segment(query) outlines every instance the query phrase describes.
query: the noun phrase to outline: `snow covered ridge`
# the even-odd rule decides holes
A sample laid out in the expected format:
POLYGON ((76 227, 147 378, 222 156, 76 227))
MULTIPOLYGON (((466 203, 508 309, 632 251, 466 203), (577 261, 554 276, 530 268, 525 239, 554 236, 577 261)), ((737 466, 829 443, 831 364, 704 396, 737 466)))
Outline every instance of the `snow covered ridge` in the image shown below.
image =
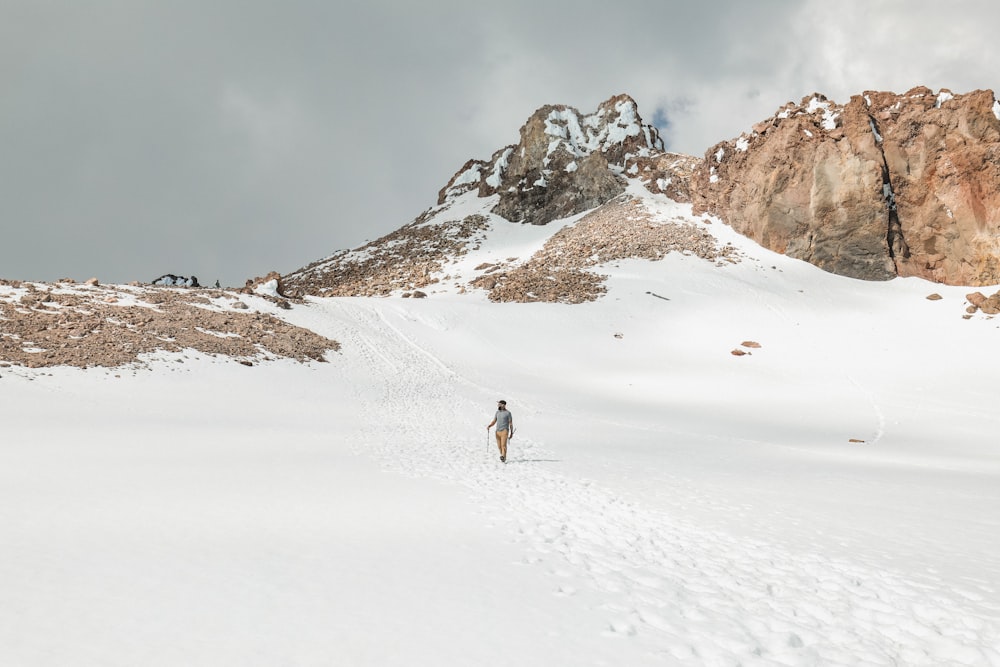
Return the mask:
MULTIPOLYGON (((777 126, 784 120, 804 116, 810 117, 814 125, 813 131, 803 129, 803 134, 811 138, 823 131, 831 132, 842 126, 840 118, 846 106, 829 100, 824 94, 814 93, 803 98, 799 103, 789 102, 784 105, 770 118, 755 124, 750 133, 745 133, 735 140, 741 151, 747 150, 752 139, 765 133, 769 127, 777 126)), ((956 100, 960 103, 963 96, 954 94, 950 89, 941 89, 935 95, 929 89, 918 87, 899 97, 905 97, 912 101, 926 98, 925 104, 935 109, 941 109, 946 103, 956 100)), ((873 105, 878 106, 873 100, 883 99, 887 93, 867 91, 861 95, 865 105, 875 113, 884 109, 874 109, 873 105)), ((993 110, 996 118, 1000 121, 1000 102, 994 101, 993 110)), ((898 114, 901 107, 900 102, 895 102, 891 111, 898 114)), ((873 132, 877 133, 877 129, 873 126, 873 132)))
POLYGON ((563 106, 552 108, 544 119, 545 134, 552 138, 542 164, 548 164, 552 154, 561 147, 576 157, 584 157, 596 151, 607 152, 613 145, 623 145, 627 139, 642 136, 637 155, 648 156, 652 150, 663 151, 663 144, 655 128, 641 123, 634 100, 630 98, 620 98, 608 102, 601 106, 596 113, 583 116, 575 109, 563 106))
POLYGON ((355 250, 337 253, 282 278, 285 291, 292 296, 369 296, 425 297, 443 294, 469 295, 497 302, 581 303, 596 300, 607 292, 606 273, 622 260, 658 261, 670 253, 692 256, 727 266, 740 260, 732 247, 717 240, 710 222, 690 215, 690 207, 650 193, 640 179, 630 179, 627 192, 587 212, 542 226, 516 225, 490 211, 498 197, 480 198, 472 191, 427 211, 415 222, 355 250))
POLYGON ((180 353, 191 350, 205 354, 232 358, 246 365, 265 360, 290 357, 299 361, 325 361, 325 353, 339 349, 339 343, 282 320, 271 313, 281 309, 267 298, 220 290, 194 290, 151 287, 82 285, 66 283, 50 284, 0 281, 0 363, 35 368, 59 366, 92 367, 118 367, 143 363, 157 352, 180 353))

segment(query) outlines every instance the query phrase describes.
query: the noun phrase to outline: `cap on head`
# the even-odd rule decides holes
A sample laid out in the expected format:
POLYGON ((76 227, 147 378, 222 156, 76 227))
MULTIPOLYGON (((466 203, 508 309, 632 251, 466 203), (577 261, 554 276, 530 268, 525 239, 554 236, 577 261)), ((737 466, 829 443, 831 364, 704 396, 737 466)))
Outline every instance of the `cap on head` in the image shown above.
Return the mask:
POLYGON ((506 405, 506 401, 504 400, 500 400, 499 399, 498 404, 502 405, 506 405))

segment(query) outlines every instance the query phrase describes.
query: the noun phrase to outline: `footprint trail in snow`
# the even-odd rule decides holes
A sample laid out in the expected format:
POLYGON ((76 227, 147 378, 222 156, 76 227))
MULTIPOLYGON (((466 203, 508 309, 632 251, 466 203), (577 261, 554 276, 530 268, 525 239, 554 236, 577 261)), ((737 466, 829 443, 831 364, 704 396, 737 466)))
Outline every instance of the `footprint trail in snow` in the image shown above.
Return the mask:
POLYGON ((980 592, 952 590, 929 575, 925 580, 815 553, 794 553, 785 548, 705 530, 679 517, 642 507, 591 481, 561 476, 553 453, 531 438, 515 436, 510 464, 499 464, 492 435, 487 439, 485 428, 491 406, 477 399, 493 392, 461 377, 427 351, 416 346, 391 320, 394 314, 376 304, 341 304, 351 324, 344 340, 345 362, 362 364, 372 382, 358 390, 368 426, 360 446, 390 470, 407 475, 443 480, 468 487, 485 508, 512 507, 511 515, 492 520, 523 548, 526 566, 546 568, 551 575, 553 595, 565 598, 565 604, 584 605, 598 617, 609 640, 639 641, 651 664, 1000 665, 1000 614, 994 589, 982 582, 980 592))

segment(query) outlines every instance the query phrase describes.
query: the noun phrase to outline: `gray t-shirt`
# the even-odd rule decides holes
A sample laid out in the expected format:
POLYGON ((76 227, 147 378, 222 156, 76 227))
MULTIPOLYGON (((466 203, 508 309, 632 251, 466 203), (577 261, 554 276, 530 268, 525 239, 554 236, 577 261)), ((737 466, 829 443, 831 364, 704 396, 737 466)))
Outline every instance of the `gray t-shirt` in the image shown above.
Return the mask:
POLYGON ((503 410, 498 410, 495 415, 496 423, 496 431, 509 431, 512 419, 512 413, 505 409, 503 410))

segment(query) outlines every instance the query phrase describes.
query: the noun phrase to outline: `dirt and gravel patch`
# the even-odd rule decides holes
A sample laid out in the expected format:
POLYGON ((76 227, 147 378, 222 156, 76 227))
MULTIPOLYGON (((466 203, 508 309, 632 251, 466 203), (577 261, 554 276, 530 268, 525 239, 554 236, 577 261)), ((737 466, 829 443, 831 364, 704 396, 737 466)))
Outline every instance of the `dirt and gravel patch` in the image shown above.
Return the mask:
POLYGON ((423 215, 412 223, 355 250, 342 252, 283 277, 284 290, 291 296, 386 296, 402 290, 419 290, 439 282, 445 264, 466 254, 470 245, 475 248, 480 234, 489 228, 488 220, 483 215, 472 215, 459 220, 449 220, 439 223, 428 223, 423 215))
POLYGON ((739 262, 738 251, 731 245, 720 246, 714 236, 696 225, 685 221, 662 222, 655 220, 642 202, 628 197, 621 197, 600 207, 573 225, 559 231, 525 263, 518 265, 511 262, 511 268, 505 270, 500 266, 483 267, 488 271, 471 282, 471 286, 487 290, 490 300, 498 302, 545 302, 580 303, 595 300, 607 291, 604 282, 607 277, 591 270, 608 262, 633 258, 657 261, 673 251, 692 255, 721 264, 739 262))
POLYGON ((0 280, 0 364, 37 368, 58 366, 93 367, 114 367, 142 363, 143 355, 159 351, 178 352, 188 349, 211 355, 228 356, 249 365, 265 359, 290 358, 303 362, 324 361, 326 352, 340 349, 337 342, 256 309, 252 304, 256 298, 230 291, 157 287, 30 283, 0 280))

